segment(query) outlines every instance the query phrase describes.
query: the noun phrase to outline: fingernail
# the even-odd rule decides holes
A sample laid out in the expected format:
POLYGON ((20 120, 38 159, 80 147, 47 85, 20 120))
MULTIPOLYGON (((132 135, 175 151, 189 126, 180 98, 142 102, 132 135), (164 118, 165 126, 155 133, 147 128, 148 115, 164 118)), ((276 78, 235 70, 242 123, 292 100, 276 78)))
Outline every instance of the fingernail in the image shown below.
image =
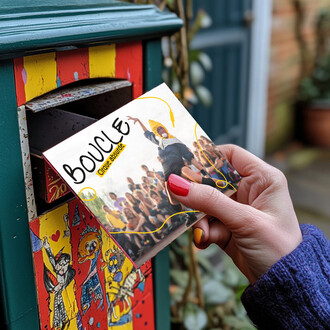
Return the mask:
POLYGON ((179 196, 187 196, 189 192, 189 190, 192 184, 191 182, 177 175, 173 174, 172 173, 169 177, 168 181, 167 181, 169 189, 175 194, 179 196))
POLYGON ((199 244, 203 241, 204 237, 204 232, 203 230, 199 228, 195 228, 193 232, 194 236, 194 239, 195 243, 199 244))

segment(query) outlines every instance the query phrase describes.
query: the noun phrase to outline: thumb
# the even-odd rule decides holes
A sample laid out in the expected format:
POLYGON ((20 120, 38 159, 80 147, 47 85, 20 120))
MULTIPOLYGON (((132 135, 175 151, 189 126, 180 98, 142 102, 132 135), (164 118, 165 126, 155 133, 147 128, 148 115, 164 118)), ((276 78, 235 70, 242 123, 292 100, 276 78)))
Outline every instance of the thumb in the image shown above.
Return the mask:
POLYGON ((247 226, 251 220, 257 218, 258 211, 250 206, 236 202, 218 190, 210 186, 203 184, 194 183, 174 174, 171 174, 167 183, 170 193, 176 200, 189 207, 200 211, 206 214, 217 218, 223 222, 223 223, 229 230, 234 231, 240 228, 247 226))

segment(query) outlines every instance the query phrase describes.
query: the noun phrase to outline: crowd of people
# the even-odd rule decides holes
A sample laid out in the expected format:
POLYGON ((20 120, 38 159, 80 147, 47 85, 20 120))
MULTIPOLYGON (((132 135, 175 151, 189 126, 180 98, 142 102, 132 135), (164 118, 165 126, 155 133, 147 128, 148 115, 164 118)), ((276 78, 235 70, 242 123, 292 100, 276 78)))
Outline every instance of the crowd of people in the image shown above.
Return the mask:
MULTIPOLYGON (((181 213, 179 212, 190 210, 179 203, 175 203, 168 194, 165 179, 164 172, 151 169, 145 164, 141 165, 144 174, 138 184, 131 177, 127 177, 127 192, 121 192, 122 196, 118 196, 116 192, 109 192, 109 197, 112 202, 112 208, 105 204, 103 207, 107 221, 104 225, 109 232, 121 232, 114 237, 120 245, 126 245, 128 251, 131 251, 132 256, 136 258, 143 254, 143 251, 153 246, 162 239, 182 225, 191 226, 189 225, 197 220, 195 213, 181 213), (173 215, 177 213, 181 214, 173 215)), ((227 180, 236 183, 239 179, 239 175, 231 166, 227 161, 219 149, 209 140, 202 136, 198 141, 193 143, 194 150, 189 149, 194 155, 194 159, 205 169, 205 173, 216 182, 219 180, 224 187, 224 191, 233 188, 223 183, 227 180)), ((192 170, 201 175, 198 169, 192 164, 187 164, 192 170)), ((161 156, 157 161, 162 162, 161 156)))
POLYGON ((193 148, 194 146, 193 154, 197 161, 203 165, 207 172, 213 179, 218 180, 217 185, 218 187, 222 188, 222 192, 228 191, 233 188, 227 184, 227 182, 235 184, 240 181, 240 177, 238 173, 232 166, 225 157, 217 146, 211 141, 202 135, 198 140, 193 142, 193 148), (222 182, 222 184, 219 183, 222 182))

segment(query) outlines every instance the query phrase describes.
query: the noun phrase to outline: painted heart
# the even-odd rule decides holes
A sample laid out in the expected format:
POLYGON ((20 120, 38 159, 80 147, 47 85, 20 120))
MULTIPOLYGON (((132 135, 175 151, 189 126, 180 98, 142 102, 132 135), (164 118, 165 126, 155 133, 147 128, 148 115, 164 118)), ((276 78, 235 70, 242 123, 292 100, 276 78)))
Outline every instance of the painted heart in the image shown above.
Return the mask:
POLYGON ((56 242, 57 242, 60 236, 60 231, 58 230, 57 229, 56 233, 51 236, 51 239, 56 242))

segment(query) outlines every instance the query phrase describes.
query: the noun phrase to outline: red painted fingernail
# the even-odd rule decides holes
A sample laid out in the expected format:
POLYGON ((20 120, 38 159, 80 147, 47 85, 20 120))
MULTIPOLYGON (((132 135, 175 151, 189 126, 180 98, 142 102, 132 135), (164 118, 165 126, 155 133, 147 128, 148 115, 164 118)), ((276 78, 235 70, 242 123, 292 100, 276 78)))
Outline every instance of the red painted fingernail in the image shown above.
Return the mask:
POLYGON ((192 184, 191 182, 177 175, 173 174, 172 173, 169 177, 168 181, 167 181, 169 189, 175 194, 179 196, 187 196, 189 192, 189 190, 192 184))

